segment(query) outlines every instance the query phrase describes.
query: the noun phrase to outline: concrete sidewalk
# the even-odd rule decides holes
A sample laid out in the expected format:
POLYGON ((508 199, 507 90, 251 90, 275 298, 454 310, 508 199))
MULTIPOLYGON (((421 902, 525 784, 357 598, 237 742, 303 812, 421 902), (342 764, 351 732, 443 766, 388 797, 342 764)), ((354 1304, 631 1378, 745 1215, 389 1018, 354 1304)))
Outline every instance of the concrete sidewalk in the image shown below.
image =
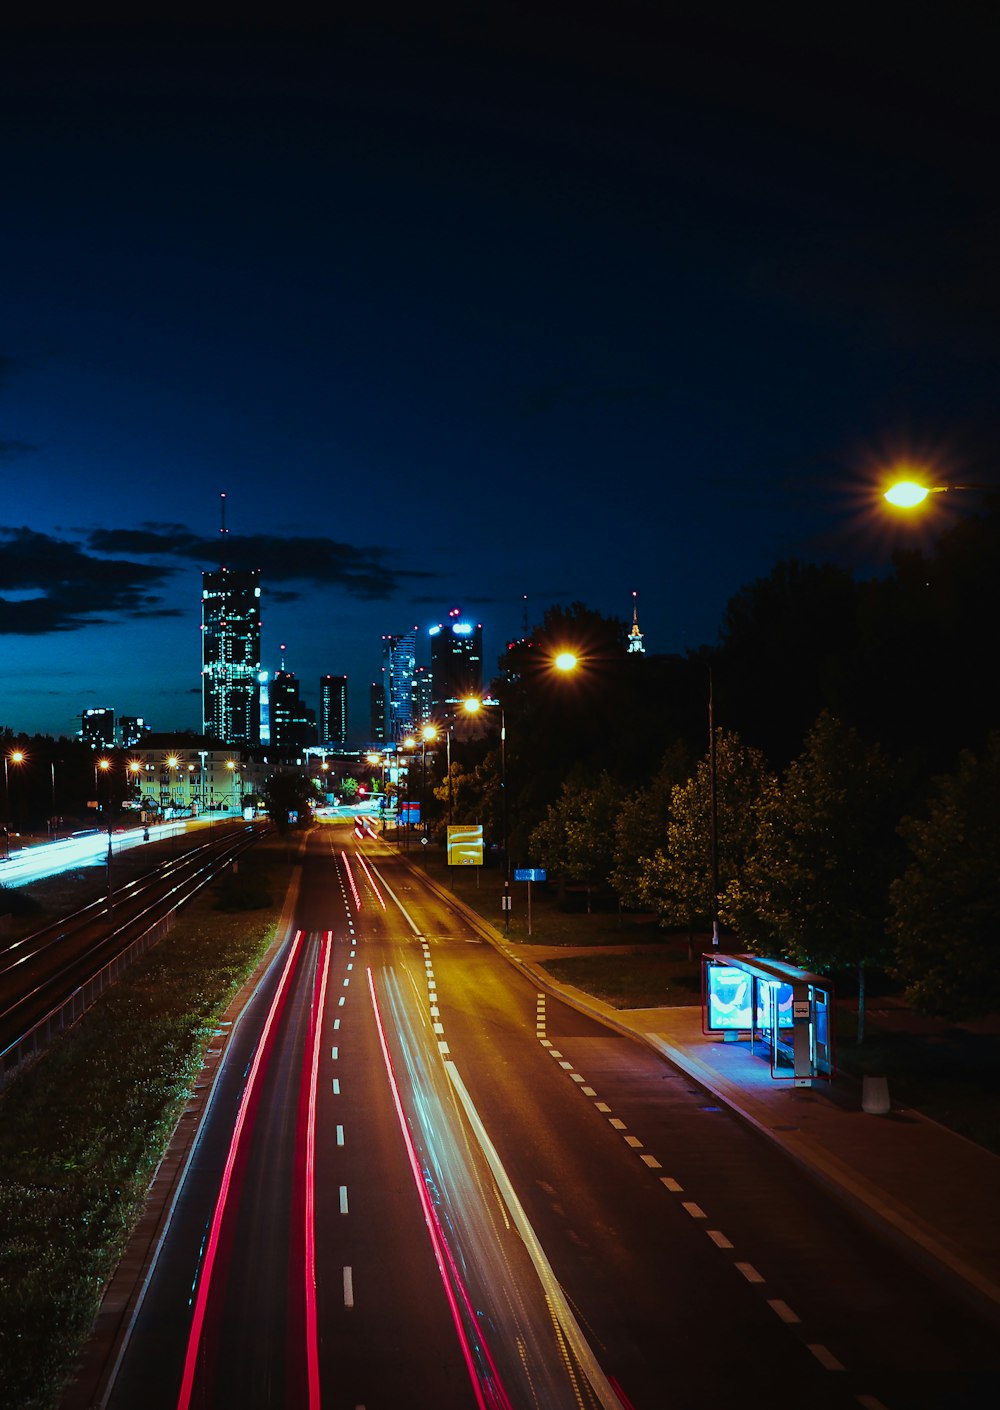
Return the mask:
POLYGON ((479 933, 540 985, 608 1025, 653 1047, 786 1153, 871 1226, 949 1282, 983 1314, 1000 1323, 1000 1157, 914 1110, 894 1106, 886 1116, 863 1112, 861 1084, 841 1075, 806 1090, 773 1078, 761 1044, 753 1053, 748 1042, 729 1042, 702 1033, 700 1006, 620 1010, 556 980, 543 967, 545 959, 568 956, 570 949, 511 942, 451 892, 430 881, 433 888, 470 921, 479 933))

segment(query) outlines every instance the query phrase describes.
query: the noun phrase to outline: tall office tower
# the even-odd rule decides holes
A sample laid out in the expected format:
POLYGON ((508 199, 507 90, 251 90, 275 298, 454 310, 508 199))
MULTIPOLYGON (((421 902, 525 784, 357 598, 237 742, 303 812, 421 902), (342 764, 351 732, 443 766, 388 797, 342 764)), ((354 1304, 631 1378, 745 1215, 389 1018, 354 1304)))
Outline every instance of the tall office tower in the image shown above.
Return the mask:
POLYGON ((270 722, 270 743, 276 747, 304 747, 314 744, 316 740, 315 712, 302 701, 299 694, 299 683, 295 674, 282 668, 274 673, 269 684, 270 722))
POLYGON ((411 630, 402 636, 383 635, 383 686, 385 694, 386 741, 395 742, 414 728, 413 693, 413 682, 416 669, 417 627, 411 630))
POLYGON ((370 710, 371 742, 378 744, 386 744, 385 691, 382 679, 371 682, 370 693, 370 710))
POLYGON ((202 621, 203 645, 203 727, 205 733, 228 745, 256 745, 260 738, 260 570, 238 571, 224 568, 203 574, 202 621))
POLYGON ((344 749, 346 745, 348 730, 348 704, 347 687, 348 677, 344 675, 326 675, 320 678, 320 729, 319 742, 321 746, 344 749))
POLYGON ((430 628, 431 650, 432 709, 435 715, 443 718, 454 713, 455 703, 469 696, 481 696, 483 684, 482 669, 482 626, 463 620, 458 608, 449 611, 447 622, 430 628))

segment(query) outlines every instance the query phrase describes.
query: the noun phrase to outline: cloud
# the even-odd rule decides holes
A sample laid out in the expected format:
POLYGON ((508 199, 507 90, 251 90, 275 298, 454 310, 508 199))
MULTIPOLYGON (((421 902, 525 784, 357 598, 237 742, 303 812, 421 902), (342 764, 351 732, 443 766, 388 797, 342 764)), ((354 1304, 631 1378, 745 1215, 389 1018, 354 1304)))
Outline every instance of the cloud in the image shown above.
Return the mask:
POLYGON ((0 440, 0 461, 11 461, 38 450, 36 445, 18 440, 0 440))
POLYGON ((100 559, 81 550, 76 544, 28 529, 0 526, 0 634, 35 635, 72 631, 118 619, 174 615, 155 592, 173 572, 172 568, 121 560, 100 559))
MULTIPOLYGON (((181 524, 146 522, 136 527, 61 531, 65 537, 0 525, 0 635, 45 635, 127 620, 184 616, 187 610, 166 604, 158 591, 191 562, 210 569, 220 561, 220 539, 197 536, 181 524)), ((303 596, 295 584, 337 588, 356 598, 374 601, 391 599, 408 579, 432 579, 436 574, 399 568, 387 563, 388 551, 376 546, 353 546, 322 537, 256 535, 225 538, 225 565, 235 569, 258 568, 270 603, 291 603, 303 596)))
POLYGON ((260 569, 265 585, 296 583, 339 587, 351 595, 365 600, 386 600, 397 594, 405 580, 435 578, 434 573, 397 568, 386 563, 388 551, 378 546, 355 546, 322 537, 254 535, 205 538, 195 535, 182 526, 145 523, 134 529, 105 529, 90 531, 85 538, 90 550, 101 553, 123 553, 183 559, 209 569, 223 561, 232 569, 260 569))

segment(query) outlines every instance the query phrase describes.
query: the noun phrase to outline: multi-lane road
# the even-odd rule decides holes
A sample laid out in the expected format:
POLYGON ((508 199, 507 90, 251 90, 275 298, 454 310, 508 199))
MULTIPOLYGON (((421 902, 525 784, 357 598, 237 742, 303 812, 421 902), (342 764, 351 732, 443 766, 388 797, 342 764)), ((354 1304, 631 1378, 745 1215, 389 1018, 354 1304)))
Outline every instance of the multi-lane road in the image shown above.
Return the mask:
POLYGON ((382 844, 340 823, 310 833, 288 938, 232 1035, 172 1216, 107 1398, 113 1410, 279 1406, 334 1410, 479 1407, 865 1406, 870 1409, 977 1404, 987 1385, 989 1335, 961 1305, 862 1229, 788 1163, 661 1058, 544 993, 382 844))

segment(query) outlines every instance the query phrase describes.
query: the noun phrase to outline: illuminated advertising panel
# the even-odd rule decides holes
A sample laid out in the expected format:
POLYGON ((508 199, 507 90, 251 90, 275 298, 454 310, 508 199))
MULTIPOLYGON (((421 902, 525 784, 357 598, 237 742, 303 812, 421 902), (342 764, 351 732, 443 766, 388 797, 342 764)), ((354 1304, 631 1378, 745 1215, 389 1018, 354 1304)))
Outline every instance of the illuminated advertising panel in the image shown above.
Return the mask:
POLYGON ((735 967, 709 964, 707 968, 707 995, 708 999, 707 1026, 708 1031, 751 1030, 753 1018, 753 979, 748 973, 735 967))

